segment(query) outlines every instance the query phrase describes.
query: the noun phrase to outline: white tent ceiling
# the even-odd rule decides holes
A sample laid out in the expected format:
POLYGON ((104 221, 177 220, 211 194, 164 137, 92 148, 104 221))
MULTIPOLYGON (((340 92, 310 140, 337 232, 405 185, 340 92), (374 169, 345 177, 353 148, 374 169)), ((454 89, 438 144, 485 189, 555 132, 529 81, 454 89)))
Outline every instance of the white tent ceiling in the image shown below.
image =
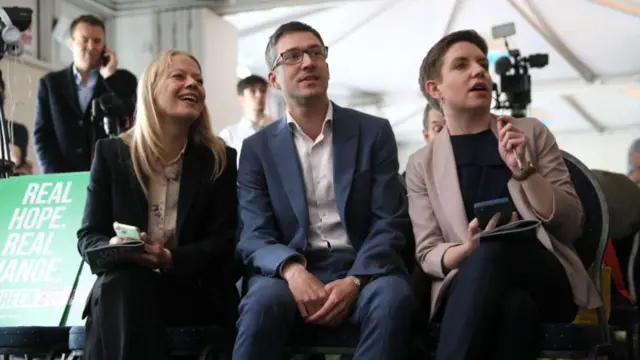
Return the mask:
POLYGON ((279 24, 292 20, 304 21, 320 32, 330 48, 331 97, 344 103, 351 94, 372 93, 383 99, 382 114, 390 119, 400 141, 414 141, 420 139, 421 113, 425 101, 420 94, 417 81, 419 65, 429 48, 446 33, 462 29, 475 29, 485 36, 492 51, 505 51, 503 41, 491 40, 491 27, 505 22, 514 22, 518 33, 509 39, 510 47, 519 49, 525 56, 534 53, 549 53, 549 66, 532 70, 533 88, 532 115, 543 118, 553 132, 603 131, 640 125, 640 0, 446 0, 371 0, 367 1, 345 1, 288 7, 229 15, 225 17, 238 28, 240 33, 239 58, 253 73, 266 75, 267 69, 264 63, 264 49, 269 36, 279 24))

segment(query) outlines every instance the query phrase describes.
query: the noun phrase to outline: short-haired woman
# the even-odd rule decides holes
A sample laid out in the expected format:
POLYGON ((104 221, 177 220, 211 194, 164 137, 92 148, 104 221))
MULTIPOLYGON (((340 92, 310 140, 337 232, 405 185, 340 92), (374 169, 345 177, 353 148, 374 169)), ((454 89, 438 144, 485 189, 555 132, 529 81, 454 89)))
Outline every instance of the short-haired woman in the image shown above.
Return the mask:
POLYGON ((406 176, 410 213, 416 241, 416 257, 423 270, 432 278, 432 319, 441 323, 437 360, 502 359, 536 359, 539 350, 537 344, 540 322, 572 322, 579 306, 592 308, 602 304, 599 295, 571 244, 581 233, 583 210, 553 135, 539 120, 532 118, 495 117, 490 112, 492 84, 485 40, 474 31, 458 31, 444 37, 431 48, 423 62, 420 75, 420 87, 430 104, 444 115, 447 123, 441 133, 409 158, 406 176), (506 198, 512 219, 539 220, 541 224, 537 231, 524 232, 520 236, 479 241, 479 234, 496 226, 499 218, 495 216, 482 229, 475 214, 474 203, 506 198), (524 163, 520 168, 517 157, 524 163))

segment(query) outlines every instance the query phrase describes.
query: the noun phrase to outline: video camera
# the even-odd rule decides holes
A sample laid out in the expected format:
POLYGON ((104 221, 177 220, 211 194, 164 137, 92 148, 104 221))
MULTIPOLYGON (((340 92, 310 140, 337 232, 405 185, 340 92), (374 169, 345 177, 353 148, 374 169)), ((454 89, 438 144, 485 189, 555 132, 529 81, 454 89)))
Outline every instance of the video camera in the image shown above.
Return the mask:
POLYGON ((6 53, 13 56, 20 56, 24 50, 24 45, 21 40, 21 33, 27 30, 32 25, 32 20, 33 10, 25 7, 2 7, 0 10, 0 59, 2 59, 6 53))
POLYGON ((495 63, 495 71, 500 77, 500 90, 495 82, 493 90, 496 100, 495 109, 510 109, 513 117, 525 117, 527 108, 531 101, 531 78, 528 71, 532 68, 542 68, 548 65, 548 54, 538 53, 523 57, 518 49, 510 49, 506 38, 516 33, 514 23, 507 23, 492 27, 492 35, 494 39, 503 38, 509 55, 500 57, 495 63))
MULTIPOLYGON (((32 24, 33 9, 22 7, 0 7, 0 60, 7 54, 14 56, 20 56, 24 50, 24 45, 21 39, 21 33, 27 30, 32 24)), ((3 106, 0 106, 0 178, 6 178, 15 174, 14 170, 15 164, 11 161, 11 157, 9 132, 9 128, 5 119, 3 106)))

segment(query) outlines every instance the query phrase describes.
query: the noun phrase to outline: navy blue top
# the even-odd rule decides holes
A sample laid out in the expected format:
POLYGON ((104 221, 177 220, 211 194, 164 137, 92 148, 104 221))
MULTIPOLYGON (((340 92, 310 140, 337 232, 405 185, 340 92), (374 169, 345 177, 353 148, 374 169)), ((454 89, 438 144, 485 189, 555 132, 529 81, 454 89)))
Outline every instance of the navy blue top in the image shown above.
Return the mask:
POLYGON ((508 197, 513 205, 508 189, 507 184, 512 174, 500 156, 498 149, 498 139, 490 128, 481 132, 473 134, 455 135, 450 136, 455 159, 460 188, 467 217, 469 222, 475 218, 474 203, 508 197))

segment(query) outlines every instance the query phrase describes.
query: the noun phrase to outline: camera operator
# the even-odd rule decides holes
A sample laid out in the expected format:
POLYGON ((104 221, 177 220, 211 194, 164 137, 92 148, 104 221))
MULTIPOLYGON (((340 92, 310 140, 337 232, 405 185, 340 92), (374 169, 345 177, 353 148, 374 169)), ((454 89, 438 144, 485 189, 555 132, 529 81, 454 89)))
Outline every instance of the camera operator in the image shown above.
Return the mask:
POLYGON ((92 15, 83 15, 71 21, 69 46, 73 54, 73 64, 65 69, 47 74, 41 79, 39 84, 34 127, 34 139, 36 155, 42 173, 56 173, 88 171, 91 165, 94 145, 97 140, 108 137, 101 120, 95 113, 96 106, 92 106, 92 102, 106 94, 116 97, 121 107, 121 111, 131 116, 134 110, 136 85, 137 81, 129 81, 126 73, 117 71, 117 55, 104 43, 105 33, 105 26, 103 21, 92 15))

